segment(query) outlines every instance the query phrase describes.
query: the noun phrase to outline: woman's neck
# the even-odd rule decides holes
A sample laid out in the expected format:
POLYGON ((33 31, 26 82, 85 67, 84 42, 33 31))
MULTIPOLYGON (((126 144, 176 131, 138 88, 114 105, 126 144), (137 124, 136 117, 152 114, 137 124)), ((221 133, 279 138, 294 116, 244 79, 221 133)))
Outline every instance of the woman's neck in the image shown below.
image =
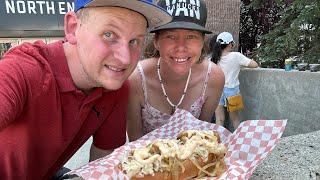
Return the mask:
MULTIPOLYGON (((173 83, 185 82, 187 79, 189 71, 189 68, 183 75, 175 72, 171 70, 171 68, 164 62, 160 62, 160 67, 161 65, 160 72, 161 76, 164 81, 168 83, 169 82, 170 84, 173 83)), ((158 60, 159 59, 156 59, 156 64, 158 60)))

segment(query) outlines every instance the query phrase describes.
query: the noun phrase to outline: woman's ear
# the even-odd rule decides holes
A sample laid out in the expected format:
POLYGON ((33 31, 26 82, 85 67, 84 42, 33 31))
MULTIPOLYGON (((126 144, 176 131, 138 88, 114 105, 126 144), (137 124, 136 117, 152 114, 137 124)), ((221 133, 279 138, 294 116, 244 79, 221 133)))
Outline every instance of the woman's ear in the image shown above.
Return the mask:
POLYGON ((159 51, 160 47, 160 46, 156 39, 153 39, 153 44, 155 48, 159 51))
POLYGON ((79 22, 79 20, 74 12, 70 11, 65 15, 64 20, 64 25, 65 37, 68 43, 69 42, 71 44, 76 44, 77 42, 76 35, 77 26, 79 22))

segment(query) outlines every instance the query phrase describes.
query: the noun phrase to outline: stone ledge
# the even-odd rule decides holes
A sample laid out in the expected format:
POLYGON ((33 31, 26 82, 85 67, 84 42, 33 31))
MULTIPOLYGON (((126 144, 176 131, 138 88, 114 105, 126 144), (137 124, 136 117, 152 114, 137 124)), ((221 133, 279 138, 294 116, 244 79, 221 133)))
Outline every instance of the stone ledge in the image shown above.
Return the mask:
POLYGON ((282 138, 279 143, 276 147, 271 153, 256 169, 251 177, 251 180, 316 180, 320 180, 320 131, 316 131, 307 134, 303 134, 286 137, 282 138))

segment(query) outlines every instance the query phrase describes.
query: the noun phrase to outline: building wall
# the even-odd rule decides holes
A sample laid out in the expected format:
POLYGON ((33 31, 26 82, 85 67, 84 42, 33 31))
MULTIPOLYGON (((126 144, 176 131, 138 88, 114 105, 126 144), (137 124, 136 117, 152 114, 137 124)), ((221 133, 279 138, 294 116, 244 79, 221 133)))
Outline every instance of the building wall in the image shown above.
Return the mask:
POLYGON ((220 32, 227 31, 233 34, 236 43, 237 45, 239 41, 239 37, 240 15, 240 9, 241 1, 239 0, 205 0, 206 2, 208 11, 207 26, 213 33, 214 34, 219 34, 220 32))
POLYGON ((257 69, 245 69, 241 71, 239 76, 241 93, 244 96, 245 108, 241 113, 242 119, 246 120, 253 119, 288 119, 288 121, 284 136, 299 134, 302 134, 318 130, 320 129, 320 72, 304 72, 294 71, 286 72, 282 69, 266 69, 261 68, 257 69))

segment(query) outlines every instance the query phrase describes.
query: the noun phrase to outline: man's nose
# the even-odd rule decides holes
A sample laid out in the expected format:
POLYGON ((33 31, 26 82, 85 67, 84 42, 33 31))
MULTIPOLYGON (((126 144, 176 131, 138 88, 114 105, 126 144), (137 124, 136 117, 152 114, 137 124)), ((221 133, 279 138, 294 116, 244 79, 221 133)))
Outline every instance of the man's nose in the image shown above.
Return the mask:
POLYGON ((130 48, 128 44, 126 43, 123 43, 119 44, 119 45, 115 47, 114 53, 114 57, 120 61, 121 61, 122 64, 130 64, 131 60, 130 59, 130 48))

